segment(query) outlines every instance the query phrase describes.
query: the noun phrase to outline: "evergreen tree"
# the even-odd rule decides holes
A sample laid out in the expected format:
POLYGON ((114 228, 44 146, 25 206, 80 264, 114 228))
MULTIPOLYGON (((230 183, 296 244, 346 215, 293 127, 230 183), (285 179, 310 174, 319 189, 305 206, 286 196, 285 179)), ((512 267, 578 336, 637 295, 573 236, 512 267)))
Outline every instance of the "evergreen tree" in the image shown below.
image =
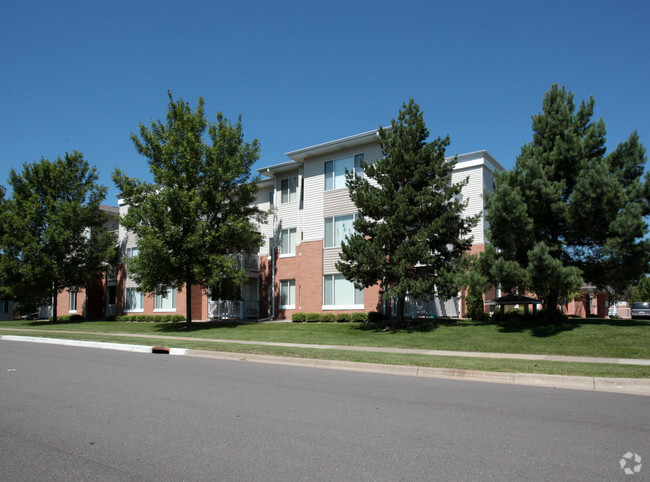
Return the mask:
POLYGON ((52 162, 46 159, 30 164, 24 163, 22 174, 11 169, 9 181, 12 191, 11 197, 2 203, 0 214, 0 276, 3 294, 25 306, 53 299, 53 321, 57 321, 57 294, 67 288, 71 289, 84 287, 100 272, 108 269, 115 252, 116 241, 114 234, 102 228, 108 217, 99 207, 106 195, 107 188, 97 184, 98 176, 95 167, 91 168, 81 153, 76 151, 52 162))
POLYGON ((378 138, 384 157, 373 164, 363 163, 366 175, 362 177, 348 172, 346 182, 352 199, 358 209, 358 217, 354 223, 355 233, 342 243, 341 261, 337 263, 337 269, 358 288, 367 287, 380 283, 384 299, 397 299, 398 322, 403 321, 406 296, 416 297, 428 297, 436 294, 445 300, 457 294, 459 287, 456 281, 464 253, 470 248, 472 240, 469 234, 479 217, 463 218, 462 213, 466 204, 459 200, 462 188, 468 181, 452 184, 450 175, 457 161, 445 159, 445 149, 449 144, 449 137, 428 142, 429 133, 418 105, 412 99, 400 109, 397 120, 393 119, 389 129, 379 128, 378 138))
POLYGON ((650 241, 644 238, 649 229, 644 217, 650 214, 650 176, 643 174, 645 151, 636 133, 606 156, 604 121, 591 121, 595 102, 593 98, 576 108, 572 93, 554 84, 544 97, 542 111, 532 117, 533 141, 522 147, 514 169, 497 175, 494 191, 487 198, 487 214, 494 261, 489 268, 493 279, 507 287, 519 286, 537 294, 544 302, 550 317, 557 310, 558 301, 579 289, 583 282, 619 292, 649 269, 650 241))
POLYGON ((234 297, 238 296, 238 288, 247 278, 245 270, 238 265, 236 254, 261 246, 262 238, 252 221, 256 219, 262 223, 261 212, 253 204, 257 187, 250 179, 251 167, 260 155, 257 139, 250 143, 244 142, 241 118, 234 126, 218 112, 216 123, 209 123, 204 112, 204 100, 200 98, 195 112, 181 99, 175 102, 170 92, 166 122, 152 121, 150 129, 140 123, 139 136, 130 134, 137 152, 147 158, 153 178, 152 184, 130 178, 117 169, 112 176, 130 209, 122 219, 123 225, 137 236, 138 256, 129 261, 128 269, 143 291, 164 295, 172 288, 185 291, 187 328, 192 324, 191 300, 192 287, 197 285, 205 290, 214 287, 234 297))

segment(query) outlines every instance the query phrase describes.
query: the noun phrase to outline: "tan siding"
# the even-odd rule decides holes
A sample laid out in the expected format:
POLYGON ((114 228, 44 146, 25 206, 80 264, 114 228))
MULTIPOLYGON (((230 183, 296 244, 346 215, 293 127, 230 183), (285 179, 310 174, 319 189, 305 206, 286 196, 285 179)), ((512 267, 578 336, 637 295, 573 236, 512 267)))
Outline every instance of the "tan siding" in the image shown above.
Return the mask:
POLYGON ((338 273, 338 271, 335 266, 335 265, 340 259, 341 248, 323 248, 323 274, 334 274, 338 273))
POLYGON ((357 209, 353 202, 350 198, 348 188, 329 191, 324 192, 324 198, 323 217, 329 217, 356 213, 357 209))
POLYGON ((304 165, 305 184, 304 223, 303 229, 305 241, 322 240, 324 235, 324 217, 345 214, 350 214, 356 212, 356 208, 350 199, 347 189, 324 192, 324 162, 363 153, 366 162, 373 162, 382 157, 381 150, 378 143, 374 142, 365 146, 351 149, 345 149, 333 154, 322 155, 307 159, 304 165))

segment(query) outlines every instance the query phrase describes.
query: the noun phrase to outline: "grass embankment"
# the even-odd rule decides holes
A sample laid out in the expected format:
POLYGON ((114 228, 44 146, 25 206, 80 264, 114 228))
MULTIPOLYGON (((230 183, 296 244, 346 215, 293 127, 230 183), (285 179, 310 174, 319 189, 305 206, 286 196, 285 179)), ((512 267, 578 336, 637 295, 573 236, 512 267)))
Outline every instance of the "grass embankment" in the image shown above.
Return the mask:
MULTIPOLYGON (((38 336, 44 336, 48 331, 59 330, 96 333, 91 335, 73 334, 48 334, 54 337, 152 345, 160 345, 198 349, 312 358, 495 371, 617 377, 650 377, 650 367, 639 366, 495 359, 394 354, 340 350, 332 350, 219 343, 205 339, 214 339, 357 346, 413 348, 447 350, 564 355, 650 359, 650 322, 634 320, 584 320, 578 319, 559 324, 474 322, 461 320, 440 320, 421 323, 408 330, 382 331, 381 327, 354 323, 337 324, 327 323, 303 324, 281 323, 195 323, 193 329, 186 330, 183 323, 83 322, 55 324, 41 321, 9 321, 0 323, 0 328, 11 328, 13 334, 37 335, 20 329, 39 330, 38 336), (192 338, 192 340, 164 340, 159 339, 112 337, 100 333, 114 333, 192 338)), ((2 329, 1 334, 10 334, 2 329)))

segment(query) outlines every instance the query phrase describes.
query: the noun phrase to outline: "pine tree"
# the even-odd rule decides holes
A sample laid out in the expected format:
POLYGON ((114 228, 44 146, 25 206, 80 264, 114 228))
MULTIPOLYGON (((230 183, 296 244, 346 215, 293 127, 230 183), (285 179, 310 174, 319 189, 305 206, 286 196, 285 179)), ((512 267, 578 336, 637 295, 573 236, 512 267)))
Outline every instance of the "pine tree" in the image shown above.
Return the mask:
POLYGON ((479 217, 463 218, 462 213, 466 203, 459 201, 462 188, 468 181, 452 184, 450 175, 457 161, 445 159, 445 149, 449 144, 449 137, 428 142, 429 133, 418 105, 412 99, 400 109, 397 120, 392 120, 390 129, 379 128, 378 137, 384 157, 373 164, 364 163, 365 176, 361 177, 348 172, 346 182, 352 199, 358 209, 358 217, 354 223, 355 233, 342 243, 341 261, 337 263, 337 269, 358 288, 367 287, 380 283, 384 299, 397 301, 398 323, 403 321, 406 296, 416 297, 428 297, 436 294, 445 300, 458 293, 457 273, 461 269, 463 254, 470 248, 472 240, 469 234, 479 217))
POLYGON ((99 208, 107 193, 106 187, 97 184, 98 176, 95 167, 91 168, 81 153, 76 151, 52 162, 46 159, 31 164, 25 163, 22 172, 10 171, 9 184, 12 188, 12 196, 3 203, 0 213, 0 276, 4 295, 26 306, 32 306, 35 302, 48 302, 53 299, 53 322, 57 321, 57 294, 67 288, 71 289, 84 287, 99 273, 108 269, 115 254, 116 240, 114 234, 102 228, 108 217, 99 208))
POLYGON ((214 287, 238 297, 238 288, 247 278, 246 271, 238 265, 236 254, 259 247, 263 241, 252 220, 263 222, 260 210, 253 206, 257 186, 250 178, 251 167, 260 155, 257 139, 250 143, 244 142, 241 118, 234 126, 218 112, 216 123, 209 123, 204 112, 204 100, 200 98, 195 112, 181 99, 175 102, 170 92, 166 122, 152 121, 150 129, 140 124, 139 137, 131 133, 131 138, 139 154, 147 158, 153 178, 152 185, 129 177, 117 169, 112 176, 129 208, 122 220, 123 225, 137 236, 138 256, 129 261, 128 269, 143 291, 164 295, 172 288, 186 291, 186 321, 188 329, 192 322, 191 299, 192 287, 196 285, 205 290, 214 287))
POLYGON ((494 262, 490 268, 494 280, 508 287, 519 286, 536 294, 543 299, 550 317, 557 309, 559 300, 578 290, 584 282, 619 292, 649 269, 650 241, 643 238, 649 230, 644 217, 650 214, 650 176, 643 174, 645 150, 635 132, 611 154, 606 155, 605 140, 606 129, 603 120, 591 121, 595 102, 593 97, 576 108, 572 93, 554 84, 544 97, 542 112, 532 117, 533 141, 522 147, 513 170, 497 175, 494 191, 487 198, 487 212, 494 262))

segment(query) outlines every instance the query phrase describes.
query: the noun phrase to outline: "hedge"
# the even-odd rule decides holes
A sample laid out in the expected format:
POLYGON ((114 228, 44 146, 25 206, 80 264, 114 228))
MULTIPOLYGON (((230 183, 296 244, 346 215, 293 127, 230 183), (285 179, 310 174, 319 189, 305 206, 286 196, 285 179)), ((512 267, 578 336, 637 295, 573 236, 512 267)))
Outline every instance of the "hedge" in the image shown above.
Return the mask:
MULTIPOLYGON (((72 314, 74 315, 63 315, 57 316, 57 322, 68 322, 83 321, 84 319, 82 315, 76 314, 72 314)), ((50 315, 49 320, 51 322, 53 321, 53 317, 51 316, 50 315)))
POLYGON ((107 316, 107 321, 135 322, 180 322, 185 321, 185 316, 178 314, 150 315, 138 314, 128 314, 127 315, 111 316, 111 321, 107 316))
POLYGON ((321 322, 322 320, 322 315, 319 313, 307 313, 306 316, 306 321, 309 322, 321 322))
POLYGON ((296 312, 292 314, 292 322, 305 322, 306 320, 306 314, 302 312, 296 312))
POLYGON ((321 321, 324 322, 335 322, 336 320, 336 315, 332 313, 325 313, 321 315, 321 321))
POLYGON ((346 313, 341 313, 336 315, 336 321, 340 323, 343 322, 350 322, 351 320, 351 315, 346 313))

